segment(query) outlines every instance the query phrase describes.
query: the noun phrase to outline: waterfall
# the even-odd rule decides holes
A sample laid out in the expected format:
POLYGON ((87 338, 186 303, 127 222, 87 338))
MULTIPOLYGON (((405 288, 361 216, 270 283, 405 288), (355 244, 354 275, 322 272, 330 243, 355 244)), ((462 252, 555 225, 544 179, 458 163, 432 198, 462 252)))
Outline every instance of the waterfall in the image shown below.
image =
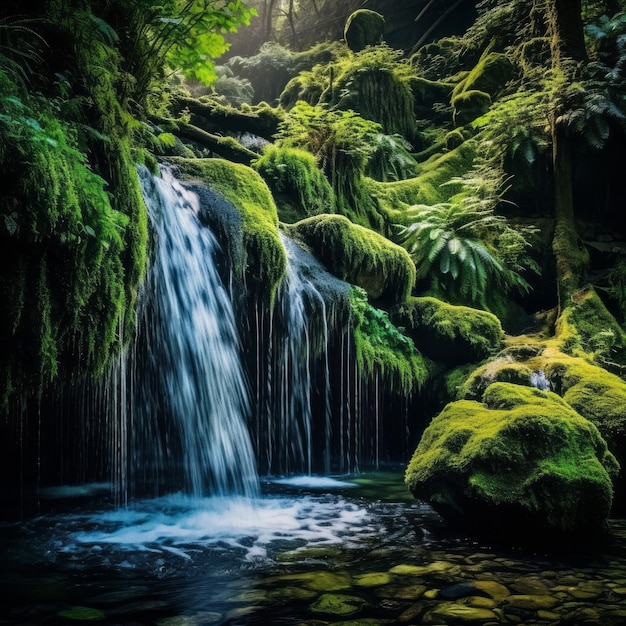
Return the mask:
MULTIPOLYGON (((257 450, 264 452, 260 456, 266 464, 266 472, 276 474, 287 474, 320 472, 331 473, 331 389, 329 355, 331 332, 340 325, 338 321, 343 315, 347 320, 349 285, 333 277, 308 253, 282 232, 281 239, 287 255, 287 270, 277 295, 276 305, 267 330, 272 340, 268 343, 265 370, 262 374, 257 373, 257 380, 273 380, 273 384, 267 391, 266 414, 256 413, 264 422, 256 430, 262 434, 264 442, 257 441, 257 450)), ((257 321, 255 325, 258 333, 263 331, 257 321)), ((257 383, 257 396, 262 392, 257 383)), ((257 357, 257 369, 262 365, 257 357)))
POLYGON ((184 477, 185 490, 194 496, 239 494, 256 497, 259 488, 254 456, 246 423, 250 410, 248 391, 241 362, 239 338, 230 296, 223 283, 216 266, 221 250, 212 232, 200 223, 198 196, 181 185, 167 168, 163 168, 160 177, 152 177, 145 168, 141 168, 140 177, 155 240, 153 259, 140 321, 139 333, 144 345, 137 350, 139 357, 134 369, 136 438, 144 440, 133 446, 138 449, 140 471, 151 465, 165 480, 178 466, 184 477), (146 440, 152 443, 145 450, 146 440))

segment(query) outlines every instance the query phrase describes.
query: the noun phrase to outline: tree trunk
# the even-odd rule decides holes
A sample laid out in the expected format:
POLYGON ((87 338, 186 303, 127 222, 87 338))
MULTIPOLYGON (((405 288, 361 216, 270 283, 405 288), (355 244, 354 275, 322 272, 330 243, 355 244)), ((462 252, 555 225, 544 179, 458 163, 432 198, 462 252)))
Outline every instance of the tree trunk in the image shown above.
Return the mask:
MULTIPOLYGON (((557 109, 552 112, 551 120, 555 229, 553 247, 556 263, 559 315, 565 309, 574 293, 583 285, 586 265, 588 260, 585 250, 581 248, 575 226, 573 196, 572 153, 571 140, 559 120, 562 111, 557 109)), ((572 80, 577 62, 583 62, 587 57, 584 43, 583 26, 581 14, 581 0, 548 0, 547 10, 553 69, 565 75, 566 80, 572 80)), ((556 102, 560 101, 560 94, 556 94, 556 102)))
POLYGON ((562 65, 564 61, 569 60, 577 62, 586 62, 588 58, 585 46, 581 7, 581 0, 548 0, 548 14, 553 66, 562 65))
POLYGON ((553 164, 555 228, 552 248, 555 256, 557 276, 557 289, 559 313, 567 307, 573 295, 583 286, 588 257, 586 250, 582 245, 576 231, 573 200, 572 154, 571 141, 564 129, 558 122, 552 122, 552 148, 553 164))

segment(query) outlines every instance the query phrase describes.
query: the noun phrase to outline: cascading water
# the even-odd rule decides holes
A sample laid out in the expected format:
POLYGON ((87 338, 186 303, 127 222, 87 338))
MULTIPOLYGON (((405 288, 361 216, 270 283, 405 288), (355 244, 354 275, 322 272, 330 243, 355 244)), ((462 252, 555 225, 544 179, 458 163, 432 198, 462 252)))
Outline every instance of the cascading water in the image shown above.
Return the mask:
POLYGON ((255 460, 246 424, 250 409, 248 394, 240 358, 238 334, 231 301, 216 267, 219 246, 211 231, 200 223, 198 197, 180 184, 167 168, 163 168, 160 177, 154 177, 143 167, 140 172, 143 191, 155 237, 154 259, 143 309, 143 333, 148 363, 135 364, 136 419, 144 425, 141 431, 158 444, 149 448, 147 463, 161 464, 153 458, 163 459, 176 450, 184 471, 185 489, 194 496, 238 494, 253 497, 259 491, 255 460), (165 427, 166 434, 153 432, 156 418, 175 423, 175 428, 165 427))
POLYGON ((258 378, 274 381, 267 398, 266 413, 259 415, 263 426, 257 429, 265 440, 256 444, 267 471, 272 474, 310 474, 314 471, 330 473, 331 419, 329 367, 328 359, 330 332, 337 324, 337 318, 348 309, 349 285, 333 277, 309 254, 288 237, 281 233, 281 239, 287 255, 287 270, 279 290, 270 329, 272 340, 268 347, 267 371, 258 378))

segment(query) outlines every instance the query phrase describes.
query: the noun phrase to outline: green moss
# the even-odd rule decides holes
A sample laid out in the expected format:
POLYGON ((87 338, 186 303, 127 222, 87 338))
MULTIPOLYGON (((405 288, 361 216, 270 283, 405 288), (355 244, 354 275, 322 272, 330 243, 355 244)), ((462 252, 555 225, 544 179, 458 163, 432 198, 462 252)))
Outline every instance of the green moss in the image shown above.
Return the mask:
POLYGON ((454 88, 452 95, 453 98, 465 92, 476 90, 486 93, 493 97, 497 95, 500 89, 512 78, 514 68, 511 62, 505 54, 492 52, 493 41, 483 53, 475 66, 454 88))
POLYGON ((407 66, 400 62, 398 53, 383 45, 375 48, 369 48, 357 54, 336 68, 336 80, 330 98, 330 103, 340 109, 357 111, 362 117, 379 123, 386 134, 397 133, 411 140, 416 130, 414 107, 414 99, 410 84, 410 76, 407 66))
POLYGON ((423 112, 424 110, 429 111, 435 103, 445 103, 449 102, 454 85, 448 82, 429 80, 421 76, 414 76, 409 78, 409 85, 413 95, 415 105, 417 111, 423 112))
MULTIPOLYGON (((0 121, 5 142, 0 153, 0 164, 7 181, 5 210, 11 218, 0 237, 12 260, 11 274, 0 275, 0 289, 12 297, 10 305, 1 307, 0 318, 6 342, 1 365, 5 403, 15 390, 38 389, 64 371, 89 369, 102 372, 109 358, 131 331, 136 290, 145 270, 147 235, 146 213, 134 164, 130 156, 130 133, 113 85, 118 59, 112 50, 95 44, 93 56, 111 66, 110 74, 99 69, 99 83, 92 85, 91 128, 75 122, 76 111, 64 112, 57 102, 21 91, 19 84, 1 80, 0 98, 8 104, 0 121)), ((82 67, 85 77, 96 71, 94 66, 82 67)), ((76 63, 84 62, 80 53, 76 63)))
POLYGON ((356 223, 379 230, 384 226, 382 216, 377 213, 373 202, 364 183, 364 174, 368 159, 374 153, 376 141, 380 134, 380 126, 374 122, 364 119, 353 111, 338 111, 319 106, 311 106, 303 102, 298 102, 280 126, 279 137, 282 146, 300 148, 304 149, 315 155, 335 194, 335 212, 345 216, 356 223))
POLYGON ((378 205, 378 211, 391 223, 408 225, 419 216, 420 206, 429 206, 446 201, 461 190, 461 185, 447 184, 450 180, 461 176, 471 170, 477 150, 477 144, 472 140, 466 140, 459 147, 441 154, 436 154, 426 161, 418 164, 418 175, 409 179, 384 183, 367 180, 367 187, 378 205))
POLYGON ((242 218, 242 231, 240 235, 246 255, 244 266, 234 269, 245 273, 248 286, 258 291, 261 296, 269 298, 272 303, 277 289, 284 274, 286 266, 286 256, 278 232, 278 219, 276 207, 270 191, 260 175, 249 167, 219 159, 188 159, 174 158, 170 161, 180 168, 183 177, 192 180, 197 180, 213 189, 218 191, 240 211, 242 218))
POLYGON ((482 403, 464 400, 448 404, 426 430, 406 471, 406 481, 414 495, 429 502, 451 521, 477 527, 481 525, 515 540, 539 534, 535 540, 565 537, 597 535, 602 531, 610 510, 612 497, 611 477, 618 467, 596 427, 578 414, 563 400, 553 393, 506 383, 494 383, 485 392, 482 403))
POLYGON ((402 248, 375 232, 366 228, 352 223, 345 217, 337 215, 319 215, 300 221, 289 229, 292 234, 310 247, 314 255, 324 264, 331 273, 341 279, 363 288, 373 298, 394 302, 403 301, 408 297, 415 283, 415 267, 408 253, 402 248))
POLYGON ((609 364, 613 363, 626 364, 626 334, 614 317, 607 309, 595 290, 591 285, 587 285, 571 295, 556 324, 556 337, 562 350, 567 353, 575 356, 592 357, 602 364, 609 364))
POLYGON ((493 315, 487 312, 467 307, 451 305, 431 297, 410 297, 408 301, 397 306, 392 312, 392 320, 398 325, 409 329, 410 335, 423 353, 430 359, 454 365, 480 361, 496 351, 501 345, 503 334, 499 320, 493 315))
POLYGON ((253 163, 254 169, 259 172, 270 188, 278 208, 278 217, 283 222, 292 223, 313 215, 331 212, 334 204, 334 194, 328 181, 317 165, 315 157, 307 151, 294 148, 270 146, 264 152, 262 156, 253 163))
POLYGON ((468 90, 460 93, 452 97, 453 117, 455 126, 463 126, 468 124, 487 112, 491 103, 491 97, 488 93, 477 90, 468 90))
POLYGON ((383 16, 375 11, 364 9, 359 9, 349 16, 344 29, 344 38, 349 48, 356 52, 362 50, 368 46, 373 46, 378 44, 382 39, 385 28, 385 20, 383 16))
POLYGON ((356 287, 351 294, 351 320, 358 364, 362 372, 369 377, 381 374, 388 389, 396 387, 405 394, 419 389, 424 384, 429 375, 430 365, 416 349, 412 340, 402 334, 390 321, 386 313, 369 305, 364 291, 356 287))
POLYGON ((546 377, 550 380, 554 389, 563 396, 564 400, 578 412, 596 425, 608 443, 611 450, 622 459, 626 459, 626 382, 619 377, 581 358, 576 358, 565 355, 556 355, 545 362, 546 377))

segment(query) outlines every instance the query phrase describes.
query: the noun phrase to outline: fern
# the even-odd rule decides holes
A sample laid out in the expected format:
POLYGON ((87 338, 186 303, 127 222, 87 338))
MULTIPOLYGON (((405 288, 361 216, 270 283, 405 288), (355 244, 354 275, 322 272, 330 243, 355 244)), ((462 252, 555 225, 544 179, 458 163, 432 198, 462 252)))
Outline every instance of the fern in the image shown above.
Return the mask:
POLYGON ((492 170, 485 164, 478 163, 465 177, 453 179, 446 184, 461 186, 461 191, 448 202, 412 209, 418 217, 410 226, 397 228, 398 240, 410 253, 415 263, 418 279, 430 279, 432 288, 450 299, 487 308, 492 290, 507 292, 513 289, 523 293, 529 290, 530 286, 522 274, 526 271, 539 272, 539 267, 527 255, 529 244, 526 238, 531 232, 524 233, 512 229, 503 216, 496 215, 494 211, 502 193, 503 177, 497 170, 492 170))

